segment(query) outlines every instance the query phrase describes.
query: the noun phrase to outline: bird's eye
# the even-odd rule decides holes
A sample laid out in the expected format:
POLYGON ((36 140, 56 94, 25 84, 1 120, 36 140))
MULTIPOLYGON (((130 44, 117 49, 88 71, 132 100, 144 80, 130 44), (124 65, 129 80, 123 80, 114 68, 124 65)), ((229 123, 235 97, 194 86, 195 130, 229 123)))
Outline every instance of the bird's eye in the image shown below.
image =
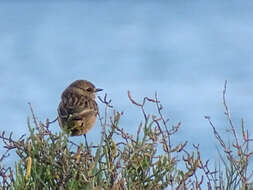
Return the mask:
POLYGON ((89 92, 92 92, 92 88, 87 88, 88 93, 89 92))

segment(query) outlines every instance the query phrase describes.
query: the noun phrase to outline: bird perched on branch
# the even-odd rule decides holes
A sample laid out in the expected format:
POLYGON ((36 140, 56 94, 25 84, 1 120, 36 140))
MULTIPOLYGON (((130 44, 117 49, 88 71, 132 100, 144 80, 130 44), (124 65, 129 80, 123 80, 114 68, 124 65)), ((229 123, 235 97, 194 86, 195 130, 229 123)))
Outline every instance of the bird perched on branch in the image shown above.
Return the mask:
POLYGON ((63 92, 61 96, 61 101, 58 107, 58 121, 60 126, 64 131, 72 136, 77 136, 84 135, 85 137, 86 145, 88 148, 86 137, 87 132, 94 126, 98 112, 98 108, 97 104, 95 100, 96 96, 96 92, 103 90, 95 87, 92 83, 86 80, 76 80, 67 87, 63 92))

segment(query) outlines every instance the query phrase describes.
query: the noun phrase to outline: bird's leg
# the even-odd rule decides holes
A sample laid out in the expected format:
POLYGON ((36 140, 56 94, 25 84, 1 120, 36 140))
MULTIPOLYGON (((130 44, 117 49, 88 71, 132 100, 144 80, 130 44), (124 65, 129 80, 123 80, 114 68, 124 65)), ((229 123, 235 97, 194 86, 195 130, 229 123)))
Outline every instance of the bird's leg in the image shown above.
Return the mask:
POLYGON ((84 134, 85 142, 87 150, 89 151, 89 147, 88 146, 86 134, 84 134))

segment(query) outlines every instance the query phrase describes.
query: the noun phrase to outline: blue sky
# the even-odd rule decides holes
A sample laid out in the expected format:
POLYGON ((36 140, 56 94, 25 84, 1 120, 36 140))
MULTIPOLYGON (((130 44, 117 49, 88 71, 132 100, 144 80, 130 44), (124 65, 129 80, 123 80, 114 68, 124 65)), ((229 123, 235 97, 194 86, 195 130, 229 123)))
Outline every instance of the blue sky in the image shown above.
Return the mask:
MULTIPOLYGON (((12 131, 17 135, 27 133, 26 119, 30 114, 27 102, 31 102, 39 119, 43 121, 47 118, 55 119, 61 92, 73 81, 77 79, 86 79, 91 81, 98 87, 103 88, 112 100, 115 108, 125 112, 120 125, 130 132, 134 133, 138 125, 140 112, 131 105, 127 97, 127 90, 131 90, 133 96, 138 100, 145 96, 153 96, 156 90, 165 109, 165 113, 171 120, 171 125, 181 121, 183 127, 174 140, 180 142, 185 140, 200 145, 200 149, 204 151, 206 158, 213 157, 209 154, 215 152, 215 142, 211 128, 203 115, 210 115, 221 131, 225 131, 227 124, 222 103, 222 90, 225 80, 228 80, 227 96, 233 119, 238 126, 242 117, 251 134, 253 98, 252 78, 253 70, 253 27, 252 23, 253 13, 253 2, 249 0, 243 3, 238 1, 143 1, 109 1, 105 2, 93 1, 74 1, 70 3, 51 2, 43 2, 35 3, 28 1, 22 3, 16 2, 0 2, 0 81, 1 89, 0 100, 1 130, 12 131)), ((96 142, 101 131, 94 129, 87 135, 90 141, 96 142)), ((60 130, 56 123, 52 130, 60 130)))

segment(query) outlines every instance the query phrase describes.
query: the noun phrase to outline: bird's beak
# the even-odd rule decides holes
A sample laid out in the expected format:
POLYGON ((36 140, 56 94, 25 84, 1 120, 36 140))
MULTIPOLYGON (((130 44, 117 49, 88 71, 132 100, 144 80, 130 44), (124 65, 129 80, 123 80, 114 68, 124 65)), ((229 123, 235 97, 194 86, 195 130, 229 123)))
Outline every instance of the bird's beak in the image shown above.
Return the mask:
POLYGON ((102 91, 104 89, 96 88, 96 92, 102 91))

